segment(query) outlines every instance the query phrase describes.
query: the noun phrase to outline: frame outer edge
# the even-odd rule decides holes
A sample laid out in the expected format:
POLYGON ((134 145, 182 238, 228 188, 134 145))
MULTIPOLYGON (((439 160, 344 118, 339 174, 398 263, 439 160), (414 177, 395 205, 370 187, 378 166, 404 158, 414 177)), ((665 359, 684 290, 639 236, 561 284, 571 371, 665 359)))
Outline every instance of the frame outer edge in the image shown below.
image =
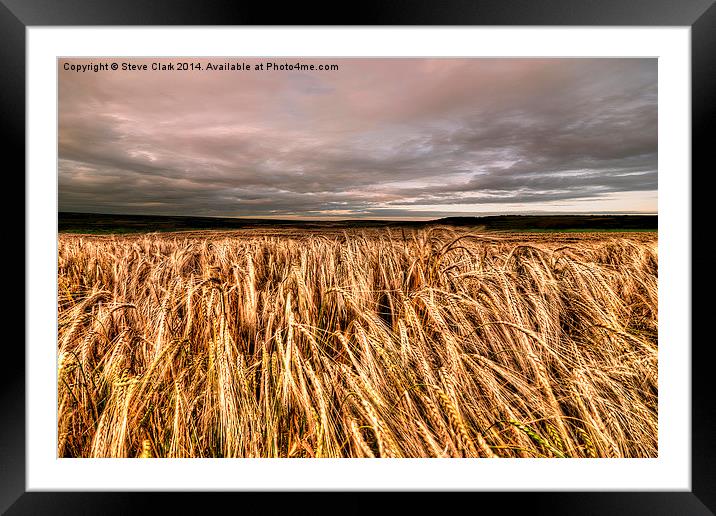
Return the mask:
POLYGON ((694 253, 694 243, 709 235, 710 229, 708 225, 713 213, 707 211, 713 195, 707 181, 713 175, 714 163, 713 138, 716 116, 716 3, 713 3, 692 25, 692 168, 691 172, 692 190, 692 343, 692 491, 712 512, 716 512, 716 450, 714 435, 714 428, 716 424, 716 410, 713 394, 713 339, 707 334, 698 335, 694 330, 694 323, 698 321, 702 328, 712 317, 713 302, 709 299, 713 292, 713 279, 695 284, 693 280, 696 266, 703 270, 709 263, 694 253))
POLYGON ((26 25, 283 25, 560 25, 655 26, 676 25, 689 26, 712 4, 713 0, 542 0, 453 0, 438 2, 427 0, 368 0, 355 5, 351 10, 340 10, 320 4, 303 3, 282 5, 279 10, 273 3, 214 0, 200 5, 192 0, 64 0, 1 0, 26 25))
MULTIPOLYGON (((716 117, 714 98, 716 94, 716 3, 699 0, 691 3, 690 13, 697 11, 702 13, 692 24, 692 170, 703 169, 702 177, 706 175, 706 159, 713 168, 708 129, 713 128, 716 117)), ((24 380, 25 362, 24 349, 15 350, 6 348, 11 355, 7 359, 13 369, 0 376, 0 402, 3 408, 3 423, 0 428, 0 513, 4 513, 25 491, 25 389, 24 380)), ((24 170, 25 102, 25 24, 7 6, 7 0, 0 3, 0 61, 3 71, 0 81, 0 114, 3 118, 2 128, 7 146, 17 158, 17 165, 24 170)), ((714 386, 710 380, 709 342, 704 347, 693 346, 693 361, 692 388, 694 401, 692 411, 692 490, 704 507, 712 510, 716 505, 716 474, 713 467, 716 462, 716 449, 713 444, 713 429, 716 424, 716 412, 711 394, 714 386)), ((59 25, 71 21, 80 24, 93 24, 92 20, 67 10, 65 16, 56 16, 57 12, 40 12, 35 2, 28 12, 22 10, 22 20, 35 24, 59 25)), ((708 220, 708 214, 697 210, 696 203, 692 203, 693 235, 699 229, 706 229, 698 220, 708 220)), ((706 315, 710 307, 693 303, 693 315, 706 315)), ((139 15, 117 15, 117 23, 130 23, 139 15)), ((644 15, 643 25, 654 24, 655 18, 663 23, 662 16, 644 15)), ((704 195, 704 189, 692 188, 694 202, 697 195, 704 195)), ((33 496, 25 495, 19 500, 23 506, 33 496)), ((693 184, 699 184, 702 180, 692 172, 693 184)), ((488 24, 497 17, 487 14, 484 21, 488 24)), ((670 24, 680 24, 684 18, 680 17, 670 24)), ((600 16, 596 16, 592 24, 598 24, 600 16)), ((96 17, 97 21, 105 17, 106 13, 96 17)), ((419 9, 421 20, 425 9, 419 9)), ((530 12, 523 18, 534 17, 530 12)), ((520 24, 529 24, 525 18, 520 24)), ((186 13, 192 10, 179 8, 186 13)), ((95 10, 90 16, 98 15, 95 10)))
MULTIPOLYGON (((8 197, 25 200, 25 26, 4 4, 0 3, 0 121, 0 130, 4 162, 2 167, 9 177, 17 177, 22 170, 23 181, 14 181, 13 187, 8 186, 6 192, 12 194, 8 197)), ((15 331, 11 330, 3 343, 3 372, 0 376, 0 406, 2 417, 0 428, 0 513, 4 512, 25 490, 25 346, 19 344, 15 331)), ((25 258, 25 203, 22 209, 23 222, 22 229, 24 235, 20 236, 19 210, 8 203, 6 209, 11 237, 14 243, 11 253, 22 259, 23 279, 27 277, 25 258), (21 248, 18 242, 24 242, 21 248)), ((22 308, 26 310, 26 292, 24 283, 22 308)), ((19 274, 10 274, 14 281, 19 282, 19 274)), ((24 321, 19 333, 24 336, 24 321)), ((21 303, 12 303, 17 307, 21 303)))

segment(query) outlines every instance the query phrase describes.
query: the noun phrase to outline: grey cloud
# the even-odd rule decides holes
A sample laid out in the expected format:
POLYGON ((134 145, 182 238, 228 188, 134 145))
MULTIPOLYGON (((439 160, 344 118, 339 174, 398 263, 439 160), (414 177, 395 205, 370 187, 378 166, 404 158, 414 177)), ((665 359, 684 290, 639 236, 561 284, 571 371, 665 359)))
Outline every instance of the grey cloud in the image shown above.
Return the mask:
POLYGON ((450 204, 473 205, 476 212, 490 205, 511 205, 512 210, 530 211, 552 201, 595 202, 636 192, 654 192, 657 188, 657 63, 650 59, 340 59, 340 72, 224 75, 211 73, 179 79, 158 72, 141 81, 121 74, 72 74, 60 71, 59 162, 59 210, 71 211, 238 216, 407 216, 428 213, 439 215, 450 204), (428 205, 434 209, 406 211, 404 207, 428 205))

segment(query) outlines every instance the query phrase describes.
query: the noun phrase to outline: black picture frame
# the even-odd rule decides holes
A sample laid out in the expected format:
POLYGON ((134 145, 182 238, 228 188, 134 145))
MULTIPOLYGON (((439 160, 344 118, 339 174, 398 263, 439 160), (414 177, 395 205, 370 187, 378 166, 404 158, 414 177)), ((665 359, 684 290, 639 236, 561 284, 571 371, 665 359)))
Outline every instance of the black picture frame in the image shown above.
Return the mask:
MULTIPOLYGON (((713 0, 500 0, 482 1, 456 0, 431 3, 417 0, 369 1, 332 7, 299 3, 278 7, 270 3, 249 3, 220 0, 200 3, 183 0, 0 0, 0 113, 7 177, 25 170, 25 90, 26 28, 34 26, 131 25, 460 25, 691 26, 692 102, 692 170, 690 179, 692 190, 692 268, 700 263, 694 247, 709 218, 697 198, 709 191, 704 186, 713 158, 711 131, 716 121, 716 7, 713 0)), ((6 339, 3 351, 6 366, 0 377, 0 400, 0 511, 10 514, 111 514, 148 512, 156 502, 164 513, 206 511, 226 505, 247 513, 295 510, 361 513, 390 507, 372 499, 382 495, 374 493, 351 494, 336 507, 326 493, 221 493, 25 492, 25 352, 15 339, 6 339)), ((697 338, 695 322, 703 329, 710 303, 698 301, 697 293, 707 290, 709 281, 701 281, 692 291, 692 474, 691 492, 596 492, 452 493, 449 504, 522 512, 526 511, 555 514, 714 514, 716 510, 716 450, 714 432, 716 422, 709 339, 697 338)), ((424 492, 401 497, 401 512, 427 508, 424 492)), ((26 279, 33 272, 24 265, 26 279)))

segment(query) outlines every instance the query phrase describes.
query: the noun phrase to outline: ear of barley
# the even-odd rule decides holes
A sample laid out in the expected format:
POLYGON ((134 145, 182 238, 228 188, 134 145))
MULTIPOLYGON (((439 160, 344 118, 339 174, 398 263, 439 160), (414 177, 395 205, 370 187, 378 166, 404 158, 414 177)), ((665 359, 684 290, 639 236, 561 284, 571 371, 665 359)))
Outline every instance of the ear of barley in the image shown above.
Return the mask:
POLYGON ((303 230, 278 226, 233 231, 97 236, 61 234, 58 238, 57 415, 57 454, 62 457, 142 457, 146 440, 151 454, 175 457, 375 456, 514 457, 658 457, 658 242, 656 234, 489 233, 478 229, 437 226, 429 230, 404 227, 400 236, 384 228, 303 230))

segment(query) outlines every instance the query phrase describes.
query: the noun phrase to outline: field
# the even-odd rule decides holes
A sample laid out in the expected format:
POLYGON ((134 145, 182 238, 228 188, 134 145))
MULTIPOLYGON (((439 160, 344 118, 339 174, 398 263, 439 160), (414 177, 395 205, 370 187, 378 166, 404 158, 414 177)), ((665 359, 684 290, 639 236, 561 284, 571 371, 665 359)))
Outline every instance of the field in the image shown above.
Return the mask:
POLYGON ((60 234, 58 244, 58 457, 657 457, 657 232, 559 233, 489 232, 457 227, 302 230, 267 227, 263 229, 115 235, 60 234))

